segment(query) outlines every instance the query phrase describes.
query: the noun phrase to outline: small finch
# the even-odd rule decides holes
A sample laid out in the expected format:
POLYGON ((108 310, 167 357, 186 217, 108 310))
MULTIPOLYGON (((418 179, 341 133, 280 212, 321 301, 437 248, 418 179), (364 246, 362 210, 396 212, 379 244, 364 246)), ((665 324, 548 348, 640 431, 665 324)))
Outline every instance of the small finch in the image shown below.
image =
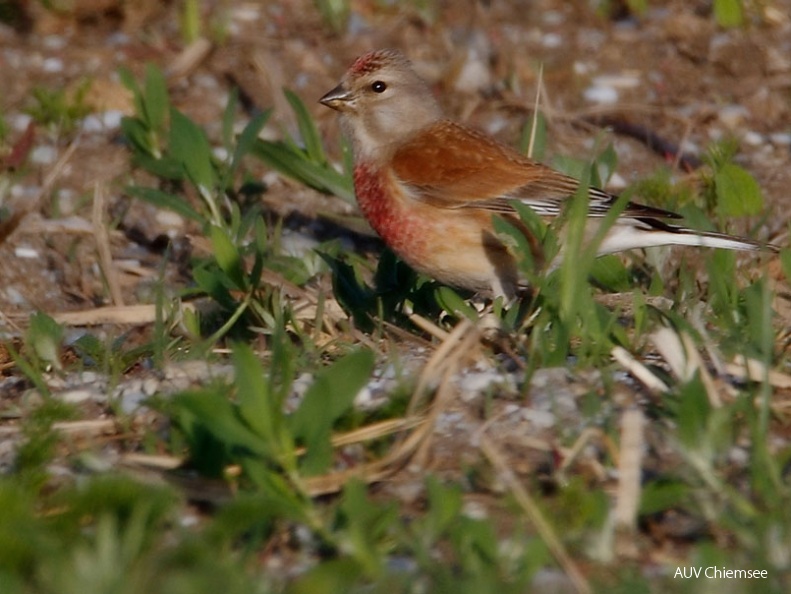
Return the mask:
MULTIPOLYGON (((412 268, 446 284, 475 291, 491 291, 496 295, 512 296, 526 283, 519 277, 516 259, 494 231, 493 214, 507 218, 525 233, 536 258, 542 259, 538 240, 530 236, 511 205, 514 200, 522 202, 546 220, 558 216, 580 185, 577 180, 530 159, 487 135, 446 119, 427 84, 415 73, 406 57, 396 50, 372 51, 358 58, 346 72, 340 84, 321 98, 319 102, 340 112, 343 132, 352 140, 354 163, 354 184, 357 201, 364 216, 389 247, 412 268)), ((682 218, 677 213, 629 202, 598 247, 598 255, 639 248, 673 244, 744 250, 778 251, 776 247, 724 234, 690 230, 661 220, 682 218)), ((593 236, 600 221, 615 204, 617 196, 596 188, 589 188, 588 236, 593 236)))

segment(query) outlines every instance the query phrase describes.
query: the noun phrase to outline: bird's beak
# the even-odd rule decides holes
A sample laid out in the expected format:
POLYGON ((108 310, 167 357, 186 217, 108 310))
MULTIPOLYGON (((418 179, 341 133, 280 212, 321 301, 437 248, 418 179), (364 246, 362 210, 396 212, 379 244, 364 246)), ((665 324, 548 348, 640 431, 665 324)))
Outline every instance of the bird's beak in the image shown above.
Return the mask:
POLYGON ((336 110, 343 111, 345 106, 351 101, 353 97, 351 92, 344 87, 342 82, 341 83, 323 96, 319 101, 321 103, 326 106, 336 110))

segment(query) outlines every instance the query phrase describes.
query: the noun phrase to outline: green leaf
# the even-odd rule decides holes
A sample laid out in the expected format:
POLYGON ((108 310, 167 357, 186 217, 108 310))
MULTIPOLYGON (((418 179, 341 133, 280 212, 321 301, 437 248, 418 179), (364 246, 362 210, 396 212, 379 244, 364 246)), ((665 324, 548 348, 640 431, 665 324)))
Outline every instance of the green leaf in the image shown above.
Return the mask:
POLYGON ((215 267, 204 267, 198 266, 193 269, 193 279, 198 287, 221 306, 227 310, 234 310, 238 305, 230 293, 227 285, 228 277, 215 267))
POLYGON ((429 477, 426 483, 426 488, 428 500, 428 512, 424 518, 425 528, 430 534, 426 535, 431 539, 436 539, 445 531, 460 514, 463 502, 462 495, 459 489, 455 487, 444 487, 436 477, 429 477))
POLYGON ((230 169, 230 175, 233 175, 237 169, 243 157, 250 153, 257 139, 259 134, 272 114, 272 110, 267 110, 257 115, 247 124, 237 140, 237 142, 230 169))
POLYGON ((351 203, 355 201, 353 186, 351 178, 334 170, 330 165, 320 165, 307 159, 305 154, 282 141, 266 141, 258 139, 253 148, 252 153, 268 165, 279 172, 319 191, 333 194, 351 203))
POLYGON ((218 391, 189 391, 178 394, 174 399, 174 406, 189 415, 180 419, 185 427, 194 432, 197 425, 203 427, 218 440, 226 445, 229 450, 235 448, 243 448, 256 455, 263 456, 269 453, 261 437, 255 433, 243 423, 226 394, 218 391))
POLYGON ((715 19, 718 25, 725 28, 734 27, 738 27, 742 25, 744 20, 743 15, 743 11, 741 3, 742 0, 714 0, 713 6, 715 19))
POLYGON ((202 13, 201 15, 200 3, 196 0, 185 0, 182 4, 181 21, 183 38, 187 45, 194 42, 200 37, 201 33, 202 13))
POLYGON ((630 10, 634 15, 641 16, 647 12, 648 8, 648 0, 627 0, 627 4, 630 10))
POLYGON ((628 271, 621 259, 613 255, 606 255, 596 259, 591 266, 590 275, 596 283, 610 291, 617 292, 627 292, 631 289, 632 285, 631 279, 628 271))
POLYGON ((248 345, 240 343, 233 346, 232 357, 235 370, 235 383, 237 387, 240 415, 247 423, 268 445, 272 455, 281 461, 293 453, 293 444, 290 439, 290 434, 283 430, 284 413, 282 408, 283 403, 271 390, 261 363, 252 349, 248 345))
POLYGON ((132 71, 123 66, 118 69, 118 74, 121 82, 126 88, 132 92, 135 109, 135 113, 141 118, 145 117, 145 110, 142 96, 142 92, 132 71))
POLYGON ((209 229, 209 235, 211 240, 215 258, 221 270, 226 273, 236 288, 243 291, 247 289, 247 285, 241 256, 237 247, 231 239, 226 229, 217 225, 211 225, 209 229))
POLYGON ((152 144, 154 153, 144 152, 138 152, 133 155, 133 165, 136 167, 141 167, 153 175, 168 180, 181 182, 187 179, 187 175, 182 163, 170 156, 161 156, 157 147, 152 144))
POLYGON ((239 103, 238 98, 239 93, 237 87, 232 87, 223 113, 222 122, 222 138, 223 144, 230 152, 230 148, 233 142, 235 117, 237 108, 239 103))
POLYGON ((381 543, 385 536, 392 528, 398 517, 398 510, 394 503, 378 503, 369 499, 366 485, 358 479, 353 479, 345 484, 340 506, 346 525, 345 543, 348 547, 350 555, 364 566, 371 573, 378 573, 383 562, 382 547, 381 543))
POLYGON ((752 215, 759 214, 763 209, 763 199, 760 188, 754 177, 741 167, 732 163, 724 163, 716 172, 714 177, 717 196, 718 200, 717 205, 719 214, 726 217, 752 215))
POLYGON ((263 367, 250 346, 243 343, 236 343, 232 349, 232 359, 235 371, 235 379, 241 416, 251 428, 268 441, 272 441, 274 435, 273 424, 277 416, 282 416, 279 403, 273 404, 268 384, 265 380, 263 367))
POLYGON ((156 156, 156 148, 153 144, 150 134, 143 121, 138 118, 124 116, 121 121, 121 130, 123 135, 133 148, 152 156, 156 156))
POLYGON ((302 467, 306 474, 317 474, 326 470, 332 461, 330 438, 333 424, 352 404, 355 397, 368 381, 374 366, 374 354, 368 350, 359 350, 344 357, 317 374, 316 378, 308 389, 300 406, 290 419, 290 423, 294 436, 302 441, 308 449, 302 467))
POLYGON ((287 89, 283 90, 285 96, 296 116, 297 122, 307 155, 313 161, 320 164, 325 164, 327 160, 323 148, 321 138, 312 118, 303 101, 294 93, 287 89))
POLYGON ((578 180, 590 175, 590 161, 588 160, 562 155, 557 155, 552 160, 553 166, 560 171, 578 180))
POLYGON ((36 312, 30 317, 29 324, 26 334, 26 343, 28 347, 33 349, 36 355, 42 360, 60 369, 60 350, 64 332, 63 327, 58 324, 54 319, 42 312, 36 312))
POLYGON ((698 373, 694 378, 682 386, 679 396, 680 401, 676 421, 678 425, 678 435, 684 445, 694 451, 701 447, 706 439, 708 425, 712 410, 703 384, 698 373))
POLYGON ((186 218, 199 222, 205 222, 205 218, 200 214, 187 202, 183 198, 152 188, 132 186, 126 188, 126 192, 131 195, 150 203, 155 206, 173 211, 186 218))
POLYGON ((439 286, 435 291, 435 298, 438 304, 446 311, 457 317, 465 317, 473 321, 478 320, 478 313, 474 308, 455 291, 451 288, 446 286, 439 286))
POLYGON ((306 571, 296 578, 293 583, 288 589, 289 594, 335 594, 339 592, 352 592, 364 576, 363 567, 354 559, 347 557, 341 557, 323 562, 306 571))
POLYGON ((617 166, 617 154, 612 143, 609 143, 605 149, 597 156, 595 163, 595 171, 597 175, 597 180, 591 184, 599 187, 603 187, 611 177, 615 171, 617 166))
POLYGON ((560 311, 564 322, 571 323, 582 305, 588 300, 584 299, 591 292, 587 280, 587 276, 594 258, 589 247, 584 240, 589 208, 588 180, 586 178, 570 200, 567 207, 568 218, 566 222, 564 250, 564 257, 559 269, 561 282, 560 289, 560 311))
POLYGON ((161 70, 154 65, 150 63, 146 65, 145 72, 144 93, 142 98, 145 116, 147 123, 152 130, 157 133, 164 131, 167 117, 170 106, 166 80, 161 70))
POLYGON ((188 175, 194 184, 202 191, 209 191, 217 185, 216 173, 212 164, 211 148, 203 130, 181 112, 173 108, 171 112, 171 124, 169 145, 172 156, 182 163, 188 175))

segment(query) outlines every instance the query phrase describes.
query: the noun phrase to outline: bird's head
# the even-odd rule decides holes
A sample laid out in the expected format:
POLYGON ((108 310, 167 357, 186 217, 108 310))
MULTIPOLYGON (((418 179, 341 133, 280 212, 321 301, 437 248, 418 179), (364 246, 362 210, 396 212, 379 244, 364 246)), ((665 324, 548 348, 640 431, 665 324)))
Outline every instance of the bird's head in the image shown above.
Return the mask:
POLYGON ((339 84, 320 99, 321 103, 340 112, 344 130, 352 139, 356 155, 363 157, 381 158, 419 130, 442 119, 442 112, 429 87, 414 71, 408 60, 400 51, 385 49, 367 53, 358 58, 347 71, 339 84))

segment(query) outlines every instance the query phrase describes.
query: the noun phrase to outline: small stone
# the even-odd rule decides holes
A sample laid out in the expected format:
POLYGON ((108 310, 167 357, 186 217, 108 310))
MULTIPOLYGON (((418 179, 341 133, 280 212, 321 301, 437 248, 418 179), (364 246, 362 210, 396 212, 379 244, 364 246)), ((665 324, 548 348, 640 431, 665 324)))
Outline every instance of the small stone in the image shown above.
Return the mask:
POLYGON ((40 256, 37 250, 26 246, 17 246, 14 251, 16 257, 26 259, 38 259, 40 256))
POLYGON ((595 85, 587 88, 583 93, 584 99, 592 103, 605 104, 614 104, 618 102, 619 94, 615 88, 607 86, 599 86, 595 85))
POLYGON ((748 110, 744 106, 734 104, 722 107, 719 110, 717 116, 720 122, 731 131, 734 131, 743 125, 749 114, 748 110))
POLYGON ((486 520, 489 516, 486 506, 477 501, 465 501, 462 508, 461 513, 468 518, 478 520, 486 520))
POLYGON ((544 48, 553 49, 562 47, 564 42, 563 38, 560 34, 554 33, 548 33, 543 36, 541 42, 544 48))
POLYGON ((184 220, 182 216, 174 212, 164 209, 158 209, 155 216, 155 219, 158 224, 164 227, 169 228, 181 229, 184 225, 184 220))
POLYGON ((596 76, 592 81, 594 86, 605 87, 611 87, 615 89, 628 89, 640 87, 641 81, 639 73, 629 72, 623 72, 625 73, 613 74, 608 74, 596 76))
POLYGON ((757 132, 753 131, 748 131, 743 135, 742 139, 745 144, 752 146, 761 146, 766 141, 763 135, 757 132))
POLYGON ((149 397, 155 395, 158 391, 160 386, 160 382, 157 378, 152 376, 144 379, 142 383, 142 389, 143 393, 149 397))
POLYGON ((63 71, 64 67, 63 59, 58 58, 46 58, 42 63, 42 68, 44 72, 49 73, 59 73, 63 71))
POLYGON ((70 404, 75 404, 88 401, 93 400, 96 395, 94 391, 82 388, 84 389, 75 389, 62 392, 57 396, 62 402, 70 404))
POLYGON ((49 145, 41 145, 43 146, 38 146, 33 149, 30 154, 30 163, 38 165, 49 165, 55 162, 58 156, 58 151, 56 147, 49 145))
POLYGON ((548 411, 538 410, 531 408, 523 408, 521 413, 523 418, 535 426, 540 429, 547 429, 553 427, 556 423, 556 419, 555 415, 548 411))

